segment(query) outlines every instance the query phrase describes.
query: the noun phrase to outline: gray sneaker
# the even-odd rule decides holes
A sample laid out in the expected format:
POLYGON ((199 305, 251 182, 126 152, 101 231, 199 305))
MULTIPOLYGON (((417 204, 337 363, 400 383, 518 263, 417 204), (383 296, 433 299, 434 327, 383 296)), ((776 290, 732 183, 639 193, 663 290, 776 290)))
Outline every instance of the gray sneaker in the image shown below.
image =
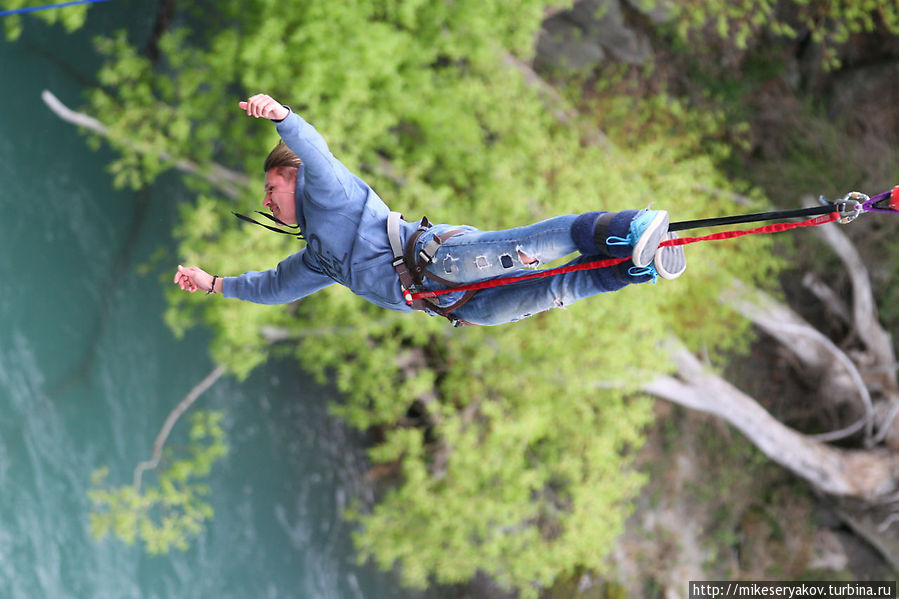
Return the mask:
POLYGON ((659 243, 665 239, 669 222, 669 216, 667 212, 662 210, 651 210, 645 209, 640 211, 630 223, 628 235, 624 237, 617 237, 611 236, 606 239, 606 244, 610 246, 614 245, 633 246, 632 261, 637 268, 644 268, 651 265, 657 252, 659 243))
MULTIPOLYGON (((664 246, 657 249, 653 262, 654 267, 659 276, 665 279, 671 280, 680 276, 686 270, 686 263, 685 254, 683 246, 664 246)), ((663 240, 680 238, 676 232, 668 232, 663 240)))

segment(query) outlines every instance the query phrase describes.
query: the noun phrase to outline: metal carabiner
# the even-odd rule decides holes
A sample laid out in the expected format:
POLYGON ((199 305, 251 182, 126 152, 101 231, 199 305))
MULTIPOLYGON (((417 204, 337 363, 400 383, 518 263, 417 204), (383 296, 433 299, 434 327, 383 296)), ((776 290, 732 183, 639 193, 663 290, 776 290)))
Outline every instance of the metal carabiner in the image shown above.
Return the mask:
POLYGON ((841 216, 839 222, 843 224, 847 224, 855 220, 864 210, 862 205, 870 199, 866 194, 855 191, 847 194, 842 200, 838 201, 835 205, 841 216))

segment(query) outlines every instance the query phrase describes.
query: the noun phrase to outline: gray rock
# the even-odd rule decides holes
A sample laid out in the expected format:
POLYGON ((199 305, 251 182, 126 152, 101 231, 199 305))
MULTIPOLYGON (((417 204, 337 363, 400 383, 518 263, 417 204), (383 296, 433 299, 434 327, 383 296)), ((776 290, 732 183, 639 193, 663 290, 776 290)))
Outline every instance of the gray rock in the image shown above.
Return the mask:
POLYGON ((670 22, 674 17, 671 7, 671 3, 667 0, 627 0, 627 5, 633 9, 649 18, 653 25, 661 25, 670 22))
POLYGON ((583 31, 568 19, 553 17, 544 23, 538 38, 536 51, 539 61, 543 63, 557 65, 567 69, 576 70, 589 68, 601 63, 605 60, 606 54, 601 45, 594 40, 586 37, 583 31))
POLYGON ((599 12, 593 12, 602 16, 595 23, 590 33, 611 56, 620 61, 628 64, 637 65, 646 63, 652 57, 652 48, 648 37, 641 32, 634 29, 625 21, 620 2, 616 1, 597 1, 599 12))
POLYGON ((643 64, 651 58, 652 50, 648 37, 630 26, 625 20, 620 0, 580 0, 569 10, 556 13, 545 21, 537 42, 537 60, 542 63, 558 65, 571 69, 581 69, 593 67, 609 58, 629 64, 643 64))

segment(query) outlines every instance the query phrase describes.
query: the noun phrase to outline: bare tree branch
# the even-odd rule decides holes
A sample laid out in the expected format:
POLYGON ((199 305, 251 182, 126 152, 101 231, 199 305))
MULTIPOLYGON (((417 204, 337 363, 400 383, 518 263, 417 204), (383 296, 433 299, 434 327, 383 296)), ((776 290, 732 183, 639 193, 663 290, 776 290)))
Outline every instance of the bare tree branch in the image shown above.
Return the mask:
MULTIPOLYGON (((853 382, 864 407, 865 415, 861 421, 865 429, 866 444, 870 442, 873 433, 874 409, 870 393, 853 361, 828 338, 817 330, 809 326, 782 324, 780 329, 783 333, 802 336, 807 336, 817 341, 836 358, 837 362, 843 365, 853 382)), ((832 440, 843 437, 839 436, 834 437, 833 433, 818 436, 820 441, 828 437, 832 440)))
POLYGON ((891 409, 876 412, 875 424, 879 425, 879 432, 870 440, 871 444, 885 442, 890 447, 899 448, 899 420, 896 420, 896 407, 899 403, 899 381, 896 369, 889 366, 896 363, 896 356, 890 334, 881 326, 867 266, 854 244, 840 227, 817 227, 816 232, 842 261, 850 277, 853 301, 852 310, 854 327, 860 340, 868 350, 861 361, 862 370, 875 376, 869 376, 869 384, 877 385, 890 404, 891 409))
MULTIPOLYGON (((214 163, 202 166, 189 160, 183 159, 174 159, 168 152, 158 152, 159 157, 164 161, 171 161, 177 169, 200 177, 231 198, 237 198, 250 184, 250 178, 245 174, 214 163)), ((74 111, 67 107, 51 91, 43 90, 42 95, 43 102, 62 120, 87 129, 109 139, 109 130, 102 122, 88 115, 74 111)), ((150 150, 137 141, 131 141, 128 145, 139 152, 146 153, 150 150)))
POLYGON ((872 444, 878 444, 884 441, 889 433, 891 432, 893 424, 899 414, 899 398, 894 397, 893 400, 892 405, 883 420, 879 431, 872 439, 872 444))
POLYGON ((780 422, 765 410, 753 399, 716 374, 706 371, 695 357, 681 345, 672 352, 678 368, 679 378, 666 376, 655 379, 644 387, 645 392, 689 408, 719 416, 739 430, 769 458, 794 472, 822 491, 830 494, 872 500, 896 491, 899 487, 899 456, 893 452, 873 450, 859 451, 833 448, 799 433, 780 422))
POLYGON ((835 316, 843 323, 848 326, 852 327, 853 323, 849 306, 839 295, 813 272, 807 272, 802 279, 802 285, 807 289, 835 316))
MULTIPOLYGON (((811 438, 821 442, 831 442, 849 437, 861 430, 870 422, 870 418, 863 418, 844 428, 826 433, 821 433, 808 436, 811 438)), ((873 441, 870 445, 874 445, 873 441)))
POLYGON ((135 490, 139 492, 142 484, 142 475, 146 470, 155 469, 158 465, 162 455, 163 447, 176 422, 183 413, 207 390, 224 374, 225 370, 221 365, 214 369, 199 383, 189 392, 169 414, 155 440, 151 460, 140 462, 135 469, 133 477, 133 483, 135 490))
MULTIPOLYGON (((732 287, 724 293, 724 299, 728 304, 794 353, 806 366, 828 374, 828 367, 834 360, 843 366, 862 404, 864 411, 865 438, 868 443, 872 438, 874 419, 874 410, 871 395, 855 363, 828 338, 813 327, 787 306, 775 300, 760 290, 748 288, 744 283, 735 280, 732 287), (822 349, 827 354, 822 356, 822 349)), ((849 427, 840 432, 849 431, 853 427, 849 427)))
MULTIPOLYGON (((874 364, 893 364, 896 359, 890 335, 885 331, 878 320, 876 307, 867 267, 854 245, 839 227, 815 227, 815 232, 827 243, 843 263, 850 277, 852 288, 853 306, 853 320, 861 341, 871 350, 874 364)), ((887 374, 891 391, 899 390, 895 371, 889 370, 887 374)))
POLYGON ((899 522, 899 512, 893 513, 881 523, 878 527, 878 531, 882 533, 886 532, 891 525, 895 522, 899 522))
POLYGON ((899 536, 886 534, 887 529, 892 522, 887 523, 887 528, 883 526, 884 522, 880 521, 880 514, 858 508, 850 504, 845 508, 836 510, 841 520, 851 528, 853 532, 868 543, 883 556, 886 561, 892 568, 899 569, 899 536))

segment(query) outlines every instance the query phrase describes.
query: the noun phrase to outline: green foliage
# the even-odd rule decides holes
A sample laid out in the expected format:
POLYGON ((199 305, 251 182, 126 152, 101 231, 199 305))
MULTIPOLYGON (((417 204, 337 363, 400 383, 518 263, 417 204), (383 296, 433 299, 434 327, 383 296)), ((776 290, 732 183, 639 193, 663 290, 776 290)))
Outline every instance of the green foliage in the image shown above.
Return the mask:
POLYGON ((107 481, 109 468, 97 469, 92 476, 92 489, 87 493, 94 507, 90 515, 90 529, 93 537, 98 541, 111 534, 130 546, 139 541, 149 554, 164 554, 172 549, 187 550, 191 539, 204 531, 205 522, 213 517, 213 509, 208 501, 209 487, 200 481, 208 477, 214 463, 227 453, 221 421, 224 414, 214 411, 197 411, 190 416, 189 442, 183 456, 177 457, 167 450, 164 464, 154 485, 143 484, 138 490, 133 484, 113 488, 107 481))
MULTIPOLYGON (((441 443, 436 449, 427 447, 420 429, 395 429, 373 453, 375 461, 400 461, 405 484, 391 490, 372 512, 360 518, 365 528, 355 537, 363 557, 372 557, 385 569, 399 563, 405 584, 425 587, 430 578, 446 584, 469 579, 482 569, 506 588, 518 588, 526 598, 581 563, 599 569, 604 556, 622 530, 624 520, 631 511, 630 498, 638 492, 645 480, 629 468, 631 448, 642 443, 641 431, 649 416, 649 402, 643 399, 626 400, 622 393, 599 393, 584 389, 584 383, 565 384, 564 377, 547 372, 558 369, 551 356, 529 351, 527 357, 547 379, 499 372, 490 381, 476 380, 473 385, 497 387, 493 399, 477 394, 464 410, 446 412, 440 424, 441 443)), ((502 342, 518 342, 512 335, 500 335, 497 365, 511 354, 502 342)), ((468 387, 461 378, 455 384, 468 387)))
MULTIPOLYGON (((689 270, 679 281, 637 286, 502 327, 450 329, 443 319, 381 311, 336 285, 284 309, 184 294, 170 285, 169 325, 179 333, 200 322, 214 330, 213 355, 240 377, 275 351, 260 334, 266 327, 279 329, 297 341, 286 346, 309 373, 335 381, 344 398, 332 409, 358 428, 381 428, 385 440, 371 451, 372 460, 394 466, 401 480, 376 506, 355 509, 360 553, 386 568, 398 564, 407 584, 464 582, 480 569, 526 597, 579 567, 600 572, 644 479, 628 466, 651 418, 650 403, 638 393, 643 382, 670 369, 659 343, 670 333, 713 351, 730 345, 738 328, 717 297, 732 277, 763 280, 775 266, 764 241, 688 248, 689 270)), ((269 0, 227 1, 206 11, 203 31, 173 30, 162 38, 163 61, 155 68, 119 35, 98 43, 109 59, 89 109, 108 123, 120 157, 113 167, 120 183, 138 185, 149 181, 178 158, 202 164, 215 160, 258 175, 264 155, 278 138, 272 126, 242 116, 235 104, 249 93, 263 91, 290 105, 320 129, 336 155, 408 217, 426 212, 434 221, 472 224, 485 229, 508 228, 563 213, 641 207, 653 201, 677 220, 731 211, 734 186, 715 168, 724 146, 714 141, 715 115, 697 115, 665 94, 644 103, 615 97, 606 104, 621 127, 608 127, 615 149, 585 145, 580 125, 559 123, 537 94, 504 59, 510 53, 527 59, 546 3, 529 0, 426 2, 419 0, 370 0, 341 5, 315 0, 292 12, 269 0)), ((180 260, 223 275, 270 267, 301 244, 233 221, 228 211, 261 202, 259 190, 246 190, 236 203, 215 196, 198 184, 197 201, 180 212, 180 260)))
POLYGON ((673 2, 668 0, 641 0, 640 4, 647 8, 663 7, 671 16, 675 30, 682 39, 698 40, 697 33, 712 32, 743 50, 765 33, 792 38, 806 33, 824 48, 824 62, 827 67, 836 68, 840 64, 837 54, 838 47, 848 41, 853 34, 875 31, 879 27, 893 34, 899 33, 899 4, 892 0, 792 0, 779 2, 775 0, 690 0, 673 2))
MULTIPOLYGON (((2 17, 4 30, 7 39, 11 41, 18 39, 22 32, 24 19, 35 17, 49 24, 61 24, 67 32, 71 32, 81 27, 85 20, 89 5, 85 4, 65 7, 48 9, 24 14, 16 14, 2 17)), ((13 10, 47 5, 49 0, 8 0, 3 3, 2 10, 13 10)))

